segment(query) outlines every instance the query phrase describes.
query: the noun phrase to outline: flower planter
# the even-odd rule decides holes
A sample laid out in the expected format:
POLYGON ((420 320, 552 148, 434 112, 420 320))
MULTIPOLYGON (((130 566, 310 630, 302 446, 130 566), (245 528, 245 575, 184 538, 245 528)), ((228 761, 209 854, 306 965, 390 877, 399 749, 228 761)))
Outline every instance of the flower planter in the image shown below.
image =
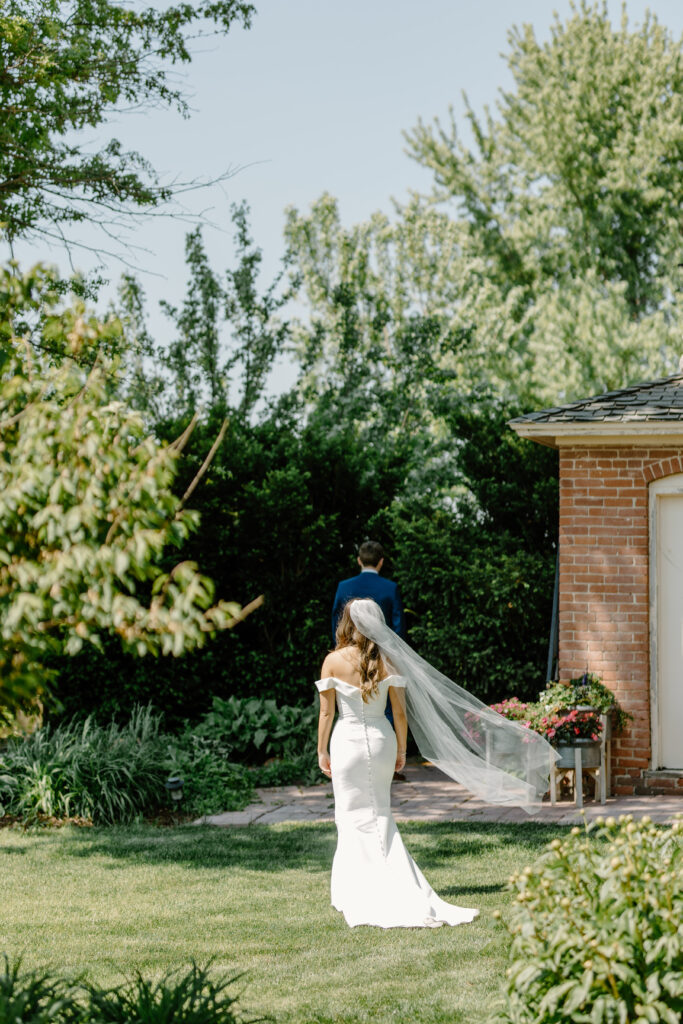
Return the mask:
POLYGON ((583 768, 600 768, 601 744, 590 739, 577 739, 572 745, 558 744, 556 749, 561 758, 556 764, 556 769, 575 769, 575 749, 579 748, 581 752, 581 762, 583 768))

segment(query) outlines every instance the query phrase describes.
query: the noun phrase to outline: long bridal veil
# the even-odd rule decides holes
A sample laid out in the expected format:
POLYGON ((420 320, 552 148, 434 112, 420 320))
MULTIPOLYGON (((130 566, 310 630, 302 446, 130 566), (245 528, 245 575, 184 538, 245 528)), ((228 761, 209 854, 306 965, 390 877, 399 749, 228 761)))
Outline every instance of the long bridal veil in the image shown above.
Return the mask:
POLYGON ((489 708, 462 687, 441 673, 417 654, 387 626, 380 607, 371 599, 357 599, 350 604, 350 615, 359 632, 377 644, 388 669, 406 680, 405 698, 409 727, 422 756, 487 803, 519 806, 531 814, 538 809, 543 795, 547 790, 551 765, 559 756, 552 746, 537 733, 505 718, 489 708))

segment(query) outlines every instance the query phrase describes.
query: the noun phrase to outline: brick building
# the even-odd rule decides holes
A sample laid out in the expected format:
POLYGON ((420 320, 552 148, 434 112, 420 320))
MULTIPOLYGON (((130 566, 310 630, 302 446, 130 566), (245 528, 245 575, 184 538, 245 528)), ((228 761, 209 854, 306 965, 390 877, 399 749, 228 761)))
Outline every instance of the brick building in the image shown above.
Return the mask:
POLYGON ((683 791, 683 378, 681 374, 520 417, 509 424, 521 436, 557 448, 559 455, 560 497, 559 520, 559 678, 574 678, 587 668, 600 676, 634 718, 629 731, 613 742, 612 779, 616 794, 683 791))

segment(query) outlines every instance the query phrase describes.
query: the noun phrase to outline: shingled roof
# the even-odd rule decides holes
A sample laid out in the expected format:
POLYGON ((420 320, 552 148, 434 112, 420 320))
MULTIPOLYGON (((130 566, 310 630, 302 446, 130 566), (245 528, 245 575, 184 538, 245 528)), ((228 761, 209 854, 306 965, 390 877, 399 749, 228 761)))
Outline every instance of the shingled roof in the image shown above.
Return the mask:
POLYGON ((612 391, 576 402, 531 413, 511 420, 509 425, 521 435, 554 445, 556 436, 577 433, 602 433, 612 436, 619 433, 643 433, 652 431, 660 434, 667 430, 683 432, 683 371, 672 376, 638 384, 616 391, 612 391))

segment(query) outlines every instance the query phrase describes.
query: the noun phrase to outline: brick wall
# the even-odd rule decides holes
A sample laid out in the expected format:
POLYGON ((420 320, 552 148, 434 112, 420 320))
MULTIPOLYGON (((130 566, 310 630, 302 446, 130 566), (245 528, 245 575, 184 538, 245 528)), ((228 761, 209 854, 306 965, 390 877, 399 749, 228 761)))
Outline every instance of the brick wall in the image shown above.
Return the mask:
POLYGON ((631 794, 650 764, 648 510, 648 485, 651 480, 683 471, 683 460, 680 448, 560 448, 560 556, 559 655, 560 679, 578 676, 587 668, 601 676, 604 683, 614 690, 622 705, 635 716, 629 732, 612 743, 612 779, 615 793, 631 794))

